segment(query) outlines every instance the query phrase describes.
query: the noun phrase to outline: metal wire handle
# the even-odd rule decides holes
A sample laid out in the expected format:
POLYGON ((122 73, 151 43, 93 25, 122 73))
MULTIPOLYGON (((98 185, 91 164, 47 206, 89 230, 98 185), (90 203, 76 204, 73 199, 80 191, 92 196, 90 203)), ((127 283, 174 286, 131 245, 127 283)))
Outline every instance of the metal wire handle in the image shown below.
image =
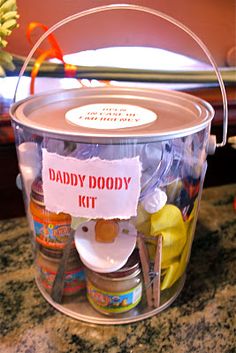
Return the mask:
POLYGON ((97 13, 116 10, 129 10, 147 13, 163 19, 181 29, 191 37, 200 47, 205 54, 214 69, 216 75, 219 83, 222 97, 223 105, 223 135, 221 143, 216 143, 216 147, 223 147, 226 143, 227 139, 228 119, 228 109, 226 92, 222 77, 219 71, 216 63, 212 55, 206 46, 198 36, 187 27, 183 24, 170 16, 156 10, 146 7, 137 5, 127 4, 112 4, 110 5, 106 5, 93 8, 71 15, 58 22, 48 29, 38 40, 32 48, 27 57, 20 71, 18 79, 16 86, 14 97, 14 101, 16 101, 16 95, 20 80, 24 73, 33 55, 42 42, 52 33, 56 30, 64 25, 77 19, 97 13))

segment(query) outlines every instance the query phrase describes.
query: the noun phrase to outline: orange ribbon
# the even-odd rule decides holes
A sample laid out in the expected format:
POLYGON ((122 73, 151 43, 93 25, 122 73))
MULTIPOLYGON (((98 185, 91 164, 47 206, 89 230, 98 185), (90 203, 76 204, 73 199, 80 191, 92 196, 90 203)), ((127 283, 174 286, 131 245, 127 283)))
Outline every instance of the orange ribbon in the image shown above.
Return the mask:
MULTIPOLYGON (((47 58, 54 58, 58 59, 64 64, 64 68, 66 76, 67 77, 75 77, 76 73, 76 66, 69 64, 65 63, 64 59, 63 58, 63 53, 58 44, 53 34, 49 34, 47 38, 48 42, 50 46, 48 50, 44 50, 39 48, 35 51, 39 53, 39 55, 35 62, 31 73, 30 94, 34 94, 35 80, 42 64, 47 58)), ((37 22, 31 22, 28 26, 26 35, 28 40, 33 45, 31 37, 32 33, 36 28, 40 28, 41 29, 45 32, 49 29, 48 28, 47 26, 41 23, 37 22)))

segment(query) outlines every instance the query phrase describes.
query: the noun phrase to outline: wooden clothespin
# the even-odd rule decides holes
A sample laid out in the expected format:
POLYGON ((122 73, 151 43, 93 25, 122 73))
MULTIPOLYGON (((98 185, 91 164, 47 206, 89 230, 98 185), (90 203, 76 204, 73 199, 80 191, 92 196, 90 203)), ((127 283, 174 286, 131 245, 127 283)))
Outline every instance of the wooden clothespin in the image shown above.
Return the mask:
POLYGON ((145 237, 140 233, 137 238, 137 242, 141 263, 144 282, 145 289, 146 293, 146 298, 148 307, 154 307, 156 308, 160 306, 160 289, 161 269, 162 247, 162 235, 152 237, 156 242, 156 249, 154 261, 154 267, 152 272, 151 269, 151 263, 148 252, 145 242, 145 237))
POLYGON ((162 235, 158 235, 157 238, 156 250, 154 264, 154 273, 153 288, 152 293, 153 291, 153 304, 156 308, 160 306, 160 285, 161 273, 161 269, 162 249, 162 235))
POLYGON ((152 307, 153 306, 152 295, 152 287, 150 279, 150 262, 148 253, 143 236, 140 233, 137 238, 137 243, 139 251, 139 254, 141 262, 143 276, 145 289, 146 293, 146 298, 148 307, 152 307))

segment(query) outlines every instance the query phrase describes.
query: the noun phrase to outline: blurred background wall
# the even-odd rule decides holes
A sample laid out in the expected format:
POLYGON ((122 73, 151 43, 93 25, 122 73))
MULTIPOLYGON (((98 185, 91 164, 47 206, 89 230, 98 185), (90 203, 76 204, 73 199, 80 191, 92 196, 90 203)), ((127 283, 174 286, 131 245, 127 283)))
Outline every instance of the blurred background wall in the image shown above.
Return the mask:
MULTIPOLYGON (((67 53, 83 50, 100 48, 112 45, 141 45, 158 47, 167 49, 201 59, 206 60, 205 56, 189 37, 180 30, 162 20, 146 14, 133 11, 126 12, 122 11, 112 11, 91 16, 78 20, 56 32, 56 36, 63 51, 67 53)), ((227 66, 230 62, 232 66, 235 60, 236 32, 236 0, 200 0, 196 1, 174 0, 126 0, 125 3, 136 4, 153 8, 163 12, 180 21, 187 26, 203 40, 213 55, 219 66, 227 66)), ((37 21, 49 26, 74 13, 93 7, 120 2, 116 1, 72 0, 49 0, 45 1, 17 0, 18 10, 20 16, 18 29, 14 31, 9 40, 8 51, 20 55, 27 55, 31 47, 26 38, 26 27, 32 21, 37 21)))

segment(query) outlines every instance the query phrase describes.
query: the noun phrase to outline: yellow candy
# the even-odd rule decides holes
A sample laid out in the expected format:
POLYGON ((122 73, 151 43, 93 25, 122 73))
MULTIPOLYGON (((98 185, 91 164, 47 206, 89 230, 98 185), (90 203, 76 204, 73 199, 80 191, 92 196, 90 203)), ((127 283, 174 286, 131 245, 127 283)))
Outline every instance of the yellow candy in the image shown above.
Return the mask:
POLYGON ((179 257, 174 257, 176 258, 171 258, 170 260, 166 261, 167 262, 162 261, 161 266, 162 269, 166 269, 172 264, 175 262, 179 261, 179 257))
POLYGON ((181 212, 176 206, 172 205, 165 205, 161 210, 151 216, 151 235, 162 235, 163 237, 162 260, 162 264, 165 264, 165 267, 169 264, 173 263, 176 259, 176 257, 180 256, 186 242, 186 227, 183 220, 181 212))
POLYGON ((178 270, 179 266, 179 262, 175 262, 171 265, 170 265, 163 280, 161 284, 161 290, 163 290, 172 286, 176 279, 176 274, 178 270), (175 279, 174 281, 172 280, 175 279))
POLYGON ((189 257, 190 252, 190 248, 192 243, 194 232, 194 228, 193 228, 196 222, 194 222, 194 217, 196 209, 196 201, 193 209, 189 218, 184 224, 184 225, 186 232, 186 238, 187 240, 181 254, 179 261, 176 261, 170 264, 164 277, 163 281, 161 285, 161 290, 163 290, 172 286, 184 273, 186 269, 187 264, 189 257))
POLYGON ((196 206, 199 202, 196 200, 192 211, 187 221, 184 222, 180 209, 173 205, 167 204, 160 210, 153 214, 147 213, 141 205, 138 208, 138 215, 136 219, 136 226, 137 230, 146 236, 146 243, 148 248, 150 259, 153 261, 155 257, 156 247, 156 241, 148 237, 149 235, 153 236, 162 235, 163 239, 161 269, 164 276, 161 286, 161 290, 169 288, 182 276, 185 271, 187 264, 194 233, 194 226, 195 224, 194 217, 196 213, 196 206))
POLYGON ((193 218, 195 213, 195 206, 190 216, 185 225, 186 225, 187 233, 187 241, 181 255, 177 272, 175 273, 175 277, 173 277, 171 286, 178 278, 179 278, 182 276, 186 269, 189 258, 190 252, 194 234, 194 228, 193 228, 196 223, 193 218))

